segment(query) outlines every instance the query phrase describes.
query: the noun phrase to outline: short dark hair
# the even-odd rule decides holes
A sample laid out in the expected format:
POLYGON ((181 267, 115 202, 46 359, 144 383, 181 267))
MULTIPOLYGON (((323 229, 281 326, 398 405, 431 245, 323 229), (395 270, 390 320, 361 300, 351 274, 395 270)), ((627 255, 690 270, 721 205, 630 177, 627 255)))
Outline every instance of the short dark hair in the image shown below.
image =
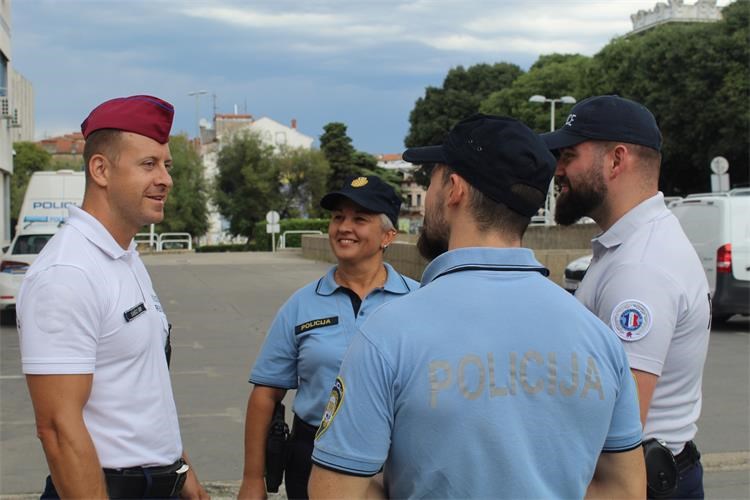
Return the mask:
MULTIPOLYGON (((522 238, 529 224, 531 219, 511 209, 504 204, 495 201, 486 196, 467 181, 469 192, 469 207, 480 231, 487 231, 492 230, 515 237, 522 238)), ((510 188, 514 194, 530 204, 542 205, 546 194, 533 187, 522 184, 515 184, 510 188)), ((442 180, 443 184, 449 181, 450 175, 456 173, 449 165, 440 165, 442 169, 442 180)))
POLYGON ((88 167, 90 159, 97 154, 101 154, 108 158, 112 163, 117 162, 119 155, 119 148, 122 135, 122 131, 115 129, 100 129, 91 133, 88 137, 85 142, 83 154, 85 177, 89 179, 89 171, 88 167))
POLYGON ((599 148, 599 153, 602 155, 612 150, 618 144, 622 144, 626 145, 630 152, 638 158, 642 173, 644 174, 645 178, 658 181, 662 156, 661 152, 657 150, 647 146, 637 144, 612 141, 595 141, 599 148))

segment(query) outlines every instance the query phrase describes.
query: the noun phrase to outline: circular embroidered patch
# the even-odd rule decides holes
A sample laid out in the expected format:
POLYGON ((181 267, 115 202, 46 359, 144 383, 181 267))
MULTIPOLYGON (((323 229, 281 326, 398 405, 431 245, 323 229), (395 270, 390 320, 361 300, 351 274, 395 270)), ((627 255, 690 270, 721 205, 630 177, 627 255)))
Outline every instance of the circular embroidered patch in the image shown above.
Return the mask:
POLYGON ((315 440, 319 439, 325 432, 328 428, 339 409, 343 401, 344 395, 344 384, 343 380, 340 376, 337 377, 324 411, 320 425, 316 433, 315 440))
POLYGON ((625 341, 636 341, 645 337, 650 331, 652 324, 652 315, 650 310, 647 305, 640 301, 631 299, 623 301, 615 307, 611 315, 611 327, 620 338, 625 341))
POLYGON ((352 180, 351 185, 352 187, 357 188, 362 187, 368 184, 368 180, 367 177, 362 176, 352 180))

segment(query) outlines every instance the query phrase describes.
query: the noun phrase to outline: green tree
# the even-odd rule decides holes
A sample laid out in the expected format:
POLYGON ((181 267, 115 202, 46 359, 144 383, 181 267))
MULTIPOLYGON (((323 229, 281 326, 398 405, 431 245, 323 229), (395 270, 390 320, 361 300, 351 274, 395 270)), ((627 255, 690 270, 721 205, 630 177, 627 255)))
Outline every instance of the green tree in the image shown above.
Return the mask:
POLYGON ((328 162, 330 167, 330 174, 327 185, 329 190, 338 189, 348 177, 359 173, 353 162, 353 158, 355 151, 351 139, 347 134, 347 127, 344 123, 338 122, 333 122, 326 124, 323 128, 324 132, 320 138, 320 148, 328 162))
POLYGON ((157 227, 157 232, 187 232, 196 237, 205 234, 208 229, 208 190, 207 183, 204 177, 204 168, 198 153, 185 135, 170 136, 169 145, 173 161, 173 166, 170 173, 173 180, 173 187, 167 200, 165 208, 166 217, 157 227))
POLYGON ((282 218, 291 218, 303 215, 314 218, 322 216, 323 212, 319 205, 320 200, 326 192, 326 185, 330 171, 329 165, 323 153, 319 150, 307 150, 299 148, 282 148, 275 160, 280 176, 283 196, 279 207, 279 211, 282 218))
POLYGON ((410 128, 404 144, 409 147, 440 144, 447 133, 455 123, 479 111, 481 102, 492 93, 510 86, 522 72, 518 66, 506 63, 478 64, 465 69, 461 66, 451 69, 448 73, 441 88, 427 86, 424 97, 418 99, 409 116, 410 128))
POLYGON ((11 187, 10 191, 11 205, 11 227, 15 227, 28 183, 32 174, 37 171, 50 170, 51 160, 51 155, 46 151, 36 144, 31 142, 17 142, 13 144, 13 149, 15 153, 13 160, 13 174, 11 177, 11 187))
POLYGON ((613 93, 642 102, 654 113, 663 135, 661 188, 665 193, 682 195, 698 191, 706 191, 710 188, 709 163, 714 156, 723 155, 729 160, 732 185, 748 183, 748 171, 750 120, 750 35, 750 1, 740 0, 723 9, 723 21, 703 24, 666 24, 632 37, 615 39, 594 56, 593 84, 598 94, 613 93))
POLYGON ((214 201, 221 215, 229 221, 231 234, 252 237, 254 223, 263 219, 268 210, 275 209, 282 205, 281 200, 278 164, 274 159, 273 147, 263 144, 255 133, 238 133, 220 150, 217 160, 217 174, 213 191, 214 201))
MULTIPOLYGON (((514 117, 522 121, 538 132, 548 132, 550 128, 550 104, 530 103, 529 98, 533 95, 542 95, 548 98, 557 98, 568 95, 581 99, 588 96, 590 92, 587 82, 591 64, 591 58, 580 55, 549 54, 541 56, 532 66, 527 73, 520 75, 510 86, 489 95, 480 105, 480 109, 483 113, 514 117)), ((558 128, 570 110, 571 105, 556 103, 555 122, 558 128)))

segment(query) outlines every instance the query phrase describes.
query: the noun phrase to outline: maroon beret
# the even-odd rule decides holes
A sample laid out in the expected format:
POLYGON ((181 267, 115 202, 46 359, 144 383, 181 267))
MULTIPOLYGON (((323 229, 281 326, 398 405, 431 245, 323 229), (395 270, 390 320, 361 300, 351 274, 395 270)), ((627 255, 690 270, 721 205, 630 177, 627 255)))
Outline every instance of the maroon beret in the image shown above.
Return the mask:
POLYGON ((156 97, 145 95, 134 96, 111 99, 97 106, 81 124, 82 135, 86 138, 95 131, 102 129, 115 129, 131 132, 151 138, 162 144, 168 143, 175 108, 169 103, 156 97))

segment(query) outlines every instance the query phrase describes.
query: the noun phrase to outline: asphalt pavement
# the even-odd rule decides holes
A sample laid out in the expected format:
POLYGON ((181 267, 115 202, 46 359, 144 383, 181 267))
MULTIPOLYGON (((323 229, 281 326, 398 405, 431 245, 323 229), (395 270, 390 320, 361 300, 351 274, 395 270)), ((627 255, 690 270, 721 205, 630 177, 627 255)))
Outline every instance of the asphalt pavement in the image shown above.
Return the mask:
MULTIPOLYGON (((275 253, 191 254, 152 255, 144 257, 157 292, 173 326, 173 358, 171 372, 184 443, 201 481, 209 485, 214 497, 233 497, 242 474, 243 424, 249 386, 247 376, 270 323, 277 310, 296 289, 322 275, 329 265, 303 259, 296 250, 275 253)), ((747 318, 736 318, 725 325, 715 325, 712 332, 704 382, 704 405, 696 441, 703 454, 707 498, 725 499, 750 498, 750 325, 747 318)), ((2 325, 0 329, 0 498, 37 498, 48 470, 40 444, 35 435, 33 412, 20 368, 18 338, 14 327, 2 325)))

